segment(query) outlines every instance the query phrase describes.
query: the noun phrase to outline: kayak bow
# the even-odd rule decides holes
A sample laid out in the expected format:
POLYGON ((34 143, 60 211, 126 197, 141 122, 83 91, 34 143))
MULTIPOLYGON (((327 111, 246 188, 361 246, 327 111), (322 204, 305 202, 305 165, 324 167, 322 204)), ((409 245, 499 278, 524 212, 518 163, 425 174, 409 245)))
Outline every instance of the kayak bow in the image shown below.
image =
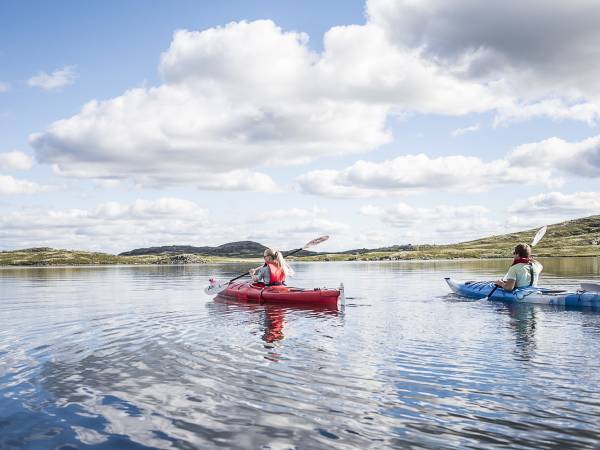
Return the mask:
POLYGON ((489 300, 495 300, 516 303, 528 303, 567 306, 589 306, 600 307, 600 293, 590 292, 584 290, 573 292, 530 286, 515 289, 509 292, 501 288, 494 290, 495 286, 493 282, 485 281, 468 281, 463 283, 457 282, 449 278, 445 278, 445 280, 453 292, 464 297, 479 299, 483 299, 489 296, 489 300))

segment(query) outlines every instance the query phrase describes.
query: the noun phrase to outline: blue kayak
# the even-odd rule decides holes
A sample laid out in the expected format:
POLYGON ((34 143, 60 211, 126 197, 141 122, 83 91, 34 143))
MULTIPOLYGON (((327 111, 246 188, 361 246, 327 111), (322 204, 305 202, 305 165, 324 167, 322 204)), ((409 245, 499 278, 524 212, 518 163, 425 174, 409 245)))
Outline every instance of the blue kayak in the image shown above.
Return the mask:
MULTIPOLYGON (((519 303, 528 303, 567 306, 595 306, 600 307, 600 293, 596 292, 590 292, 583 290, 574 292, 536 287, 524 287, 515 289, 509 292, 501 288, 497 288, 492 294, 490 300, 519 303)), ((486 298, 492 291, 495 286, 493 282, 485 281, 469 281, 461 283, 455 281, 449 278, 444 278, 453 292, 461 296, 478 299, 486 298)))

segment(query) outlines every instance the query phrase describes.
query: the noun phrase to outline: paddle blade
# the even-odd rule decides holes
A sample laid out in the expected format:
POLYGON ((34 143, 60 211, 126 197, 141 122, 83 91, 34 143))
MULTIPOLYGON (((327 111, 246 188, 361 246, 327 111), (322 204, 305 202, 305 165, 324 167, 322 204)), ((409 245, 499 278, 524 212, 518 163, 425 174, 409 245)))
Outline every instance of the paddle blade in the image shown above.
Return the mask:
POLYGON ((531 242, 531 247, 534 247, 542 239, 545 234, 547 230, 547 226, 543 226, 536 234, 533 239, 532 244, 531 242))
POLYGON ((329 239, 329 236, 327 235, 323 235, 325 236, 322 236, 312 240, 306 244, 304 245, 306 246, 302 247, 302 250, 305 250, 309 248, 319 244, 329 239))
POLYGON ((214 296, 226 289, 229 284, 229 282, 228 281, 224 282, 217 282, 216 280, 212 279, 209 281, 209 285, 205 287, 204 292, 208 295, 214 296))
POLYGON ((581 289, 585 291, 592 292, 600 293, 600 284, 594 283, 581 283, 581 289))

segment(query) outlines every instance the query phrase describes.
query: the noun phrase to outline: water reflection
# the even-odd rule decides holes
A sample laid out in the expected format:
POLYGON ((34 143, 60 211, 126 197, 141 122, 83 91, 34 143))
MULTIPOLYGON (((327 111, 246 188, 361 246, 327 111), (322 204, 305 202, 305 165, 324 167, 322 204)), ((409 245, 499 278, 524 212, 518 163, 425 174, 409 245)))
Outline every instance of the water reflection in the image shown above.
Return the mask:
POLYGON ((251 323, 257 324, 261 331, 261 338, 265 343, 270 344, 283 340, 285 336, 284 331, 286 324, 286 315, 296 315, 301 314, 304 318, 320 319, 342 315, 341 309, 336 306, 320 305, 298 305, 290 306, 263 304, 256 304, 233 301, 219 296, 216 296, 212 303, 207 303, 207 307, 212 314, 217 313, 227 317, 234 313, 241 312, 247 315, 247 320, 251 323))
POLYGON ((563 278, 572 277, 579 277, 583 274, 595 274, 597 277, 600 272, 600 257, 586 257, 572 258, 564 257, 562 258, 540 258, 540 260, 544 266, 544 273, 555 276, 559 276, 563 278))
POLYGON ((498 310, 507 313, 509 319, 508 323, 515 337, 516 349, 519 356, 525 360, 529 360, 534 356, 536 347, 536 330, 537 328, 536 313, 537 308, 533 305, 529 304, 516 304, 503 304, 498 310))
POLYGON ((265 311, 264 332, 262 338, 265 342, 270 343, 281 340, 284 336, 283 331, 284 323, 284 311, 280 308, 267 308, 265 311))

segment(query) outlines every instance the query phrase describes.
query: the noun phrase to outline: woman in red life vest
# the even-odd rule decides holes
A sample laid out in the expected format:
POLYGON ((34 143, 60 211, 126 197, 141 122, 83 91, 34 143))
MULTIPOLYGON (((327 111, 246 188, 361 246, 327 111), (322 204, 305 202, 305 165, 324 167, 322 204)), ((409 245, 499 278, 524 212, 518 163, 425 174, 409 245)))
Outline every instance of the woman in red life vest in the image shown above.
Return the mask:
POLYGON ((272 249, 268 248, 264 251, 264 265, 250 270, 249 273, 254 282, 261 282, 266 285, 273 286, 285 284, 286 276, 293 276, 293 271, 284 259, 280 251, 276 251, 272 249))
POLYGON ((528 286, 536 286, 540 274, 543 268, 542 264, 531 257, 531 246, 527 244, 521 243, 516 246, 513 253, 514 257, 513 262, 507 273, 502 280, 495 281, 495 284, 500 287, 509 292, 516 288, 528 286))

